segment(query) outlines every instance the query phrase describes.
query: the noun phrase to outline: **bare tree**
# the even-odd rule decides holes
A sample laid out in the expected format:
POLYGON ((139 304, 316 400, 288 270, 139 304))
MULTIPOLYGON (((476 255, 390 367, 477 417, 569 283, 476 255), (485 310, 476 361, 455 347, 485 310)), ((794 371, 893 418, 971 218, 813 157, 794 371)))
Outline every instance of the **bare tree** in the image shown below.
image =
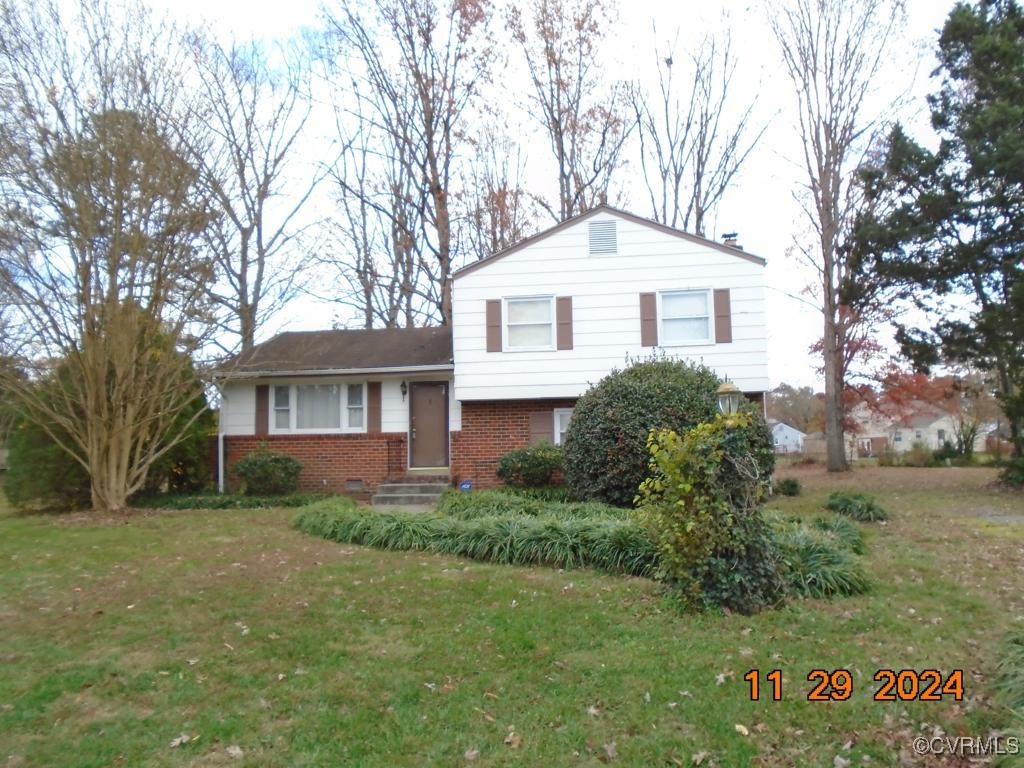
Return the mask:
POLYGON ((409 165, 403 172, 417 185, 418 231, 408 233, 419 245, 413 249, 419 255, 420 291, 432 308, 431 317, 445 325, 452 323, 451 276, 457 255, 453 233, 452 191, 455 179, 455 164, 464 140, 468 113, 491 60, 493 47, 489 39, 490 5, 484 0, 453 0, 443 7, 433 0, 382 0, 368 17, 356 2, 345 0, 336 14, 328 17, 329 26, 340 41, 364 106, 354 119, 369 119, 376 131, 387 135, 389 144, 397 149, 397 155, 387 160, 409 165))
POLYGON ((176 32, 154 22, 141 5, 111 6, 103 0, 87 0, 68 18, 57 0, 44 4, 4 0, 0 5, 0 78, 5 94, 0 114, 0 202, 4 231, 18 233, 0 248, 0 290, 12 299, 11 333, 24 377, 0 371, 1 383, 17 396, 21 412, 44 427, 69 456, 88 470, 95 509, 123 510, 130 495, 144 486, 150 467, 181 440, 201 411, 194 406, 201 396, 188 352, 201 342, 206 320, 205 287, 212 275, 212 265, 200 257, 203 234, 211 219, 198 174, 168 126, 186 116, 178 73, 182 53, 174 47, 176 32))
MULTIPOLYGON (((354 131, 332 174, 337 187, 338 212, 330 222, 333 245, 318 256, 318 263, 333 269, 347 288, 333 301, 351 307, 361 314, 363 327, 414 327, 429 320, 431 307, 424 301, 421 291, 420 259, 416 249, 420 205, 416 182, 410 175, 411 163, 402 156, 404 144, 371 147, 368 122, 356 120, 354 131)), ((380 138, 387 143, 387 133, 380 138)))
POLYGON ((874 123, 865 115, 865 104, 885 56, 893 32, 902 17, 902 3, 898 0, 796 0, 776 8, 770 19, 789 76, 795 88, 798 105, 798 125, 803 147, 803 162, 807 177, 804 194, 797 197, 814 234, 814 246, 797 243, 797 248, 817 272, 824 320, 822 348, 825 385, 825 429, 829 471, 847 470, 843 422, 844 357, 848 338, 844 318, 857 316, 843 308, 842 291, 848 280, 849 266, 841 251, 845 238, 850 238, 857 207, 855 172, 868 145, 874 123))
POLYGON ((469 164, 468 177, 460 196, 460 206, 463 212, 459 231, 461 240, 470 254, 478 261, 513 245, 536 231, 539 208, 536 197, 527 191, 523 184, 524 158, 518 144, 509 136, 500 134, 492 128, 486 128, 473 140, 474 154, 469 164))
POLYGON ((200 134, 186 137, 218 214, 217 225, 208 230, 207 244, 215 259, 218 280, 210 286, 210 295, 218 309, 219 327, 237 342, 225 345, 225 351, 252 349, 259 326, 293 296, 297 277, 304 264, 293 247, 302 230, 297 219, 319 180, 319 173, 295 173, 295 157, 311 111, 308 58, 298 50, 283 48, 268 52, 254 42, 226 45, 195 32, 188 37, 197 78, 200 85, 198 109, 204 125, 200 134))
POLYGON ((586 211, 608 199, 613 172, 620 166, 623 147, 633 124, 626 116, 626 86, 620 82, 607 85, 602 82, 598 55, 600 44, 608 30, 610 19, 602 0, 532 0, 527 19, 516 5, 509 12, 509 26, 526 59, 532 88, 531 99, 538 119, 548 136, 557 171, 559 198, 557 206, 543 205, 557 222, 586 211))
POLYGON ((681 73, 674 50, 655 52, 658 71, 657 93, 645 94, 639 85, 632 90, 631 97, 639 138, 641 164, 655 221, 705 236, 705 219, 721 199, 739 169, 764 133, 764 127, 750 138, 749 133, 753 101, 730 117, 730 94, 736 63, 732 53, 731 37, 727 31, 719 38, 706 36, 681 73), (676 75, 686 78, 680 86, 676 75))

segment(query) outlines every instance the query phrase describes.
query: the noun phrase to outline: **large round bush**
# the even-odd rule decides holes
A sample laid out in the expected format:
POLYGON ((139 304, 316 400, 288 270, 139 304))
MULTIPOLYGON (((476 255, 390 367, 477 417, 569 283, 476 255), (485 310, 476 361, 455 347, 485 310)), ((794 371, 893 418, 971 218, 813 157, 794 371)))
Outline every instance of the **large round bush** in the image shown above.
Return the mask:
MULTIPOLYGON (((612 372, 580 398, 574 409, 564 447, 564 475, 572 493, 579 498, 594 499, 621 506, 632 506, 640 484, 648 476, 649 456, 646 441, 651 428, 669 428, 681 434, 696 425, 713 419, 717 413, 717 389, 721 382, 710 368, 676 360, 660 359, 637 363, 626 369, 612 372)), ((761 462, 766 462, 764 478, 771 477, 773 458, 771 435, 761 418, 748 436, 744 435, 761 462)), ((755 410, 754 406, 746 405, 744 409, 755 410)))

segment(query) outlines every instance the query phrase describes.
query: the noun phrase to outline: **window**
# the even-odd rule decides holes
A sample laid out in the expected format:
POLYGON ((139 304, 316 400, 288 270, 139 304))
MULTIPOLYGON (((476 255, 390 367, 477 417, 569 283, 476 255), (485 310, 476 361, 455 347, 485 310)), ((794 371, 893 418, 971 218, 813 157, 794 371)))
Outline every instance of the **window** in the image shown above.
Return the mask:
POLYGON ((666 292, 659 294, 660 306, 660 330, 659 337, 663 345, 707 343, 711 341, 711 311, 710 290, 688 290, 682 291, 666 292))
POLYGON ((946 431, 943 429, 939 429, 937 432, 937 437, 940 447, 946 440, 946 431))
POLYGON ((275 429, 285 430, 290 428, 290 409, 289 402, 290 388, 287 386, 274 386, 274 401, 273 405, 274 415, 274 425, 275 429))
POLYGON ((505 348, 510 350, 554 349, 554 297, 538 297, 536 298, 518 298, 506 299, 506 341, 505 348))
POLYGON ((348 384, 319 382, 306 384, 273 385, 272 412, 272 431, 277 433, 298 431, 315 432, 365 432, 365 383, 348 384))
POLYGON ((921 430, 916 430, 915 433, 915 438, 917 439, 921 439, 923 435, 921 430))
POLYGON ((553 431, 554 444, 558 445, 563 445, 565 439, 572 414, 572 409, 555 409, 553 413, 554 418, 553 431))
POLYGON ((894 442, 902 442, 902 435, 901 431, 897 430, 894 435, 894 442))
POLYGON ((347 388, 347 427, 355 429, 361 429, 364 423, 363 384, 349 384, 347 388))

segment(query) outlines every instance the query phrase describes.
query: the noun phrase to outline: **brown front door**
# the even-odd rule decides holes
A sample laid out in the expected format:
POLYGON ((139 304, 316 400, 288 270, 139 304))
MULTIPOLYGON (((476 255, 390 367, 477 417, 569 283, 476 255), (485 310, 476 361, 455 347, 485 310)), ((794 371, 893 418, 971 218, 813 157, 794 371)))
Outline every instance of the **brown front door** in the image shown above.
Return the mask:
POLYGON ((448 382, 411 382, 410 387, 410 467, 448 467, 448 382))

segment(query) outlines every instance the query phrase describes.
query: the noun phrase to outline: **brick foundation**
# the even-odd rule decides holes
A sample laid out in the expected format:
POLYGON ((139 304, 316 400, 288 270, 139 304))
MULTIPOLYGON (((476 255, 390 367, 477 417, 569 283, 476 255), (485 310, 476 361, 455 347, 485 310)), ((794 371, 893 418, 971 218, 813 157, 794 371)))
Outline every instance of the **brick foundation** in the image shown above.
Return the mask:
POLYGON ((237 488, 240 480, 230 470, 237 461, 264 446, 270 450, 288 454, 302 462, 303 468, 299 482, 300 490, 310 492, 337 492, 367 498, 380 483, 404 476, 407 468, 407 437, 405 433, 377 433, 371 434, 276 435, 263 437, 247 436, 224 436, 226 463, 229 470, 226 480, 229 488, 237 488), (362 488, 358 489, 350 485, 351 481, 362 481, 362 488))
POLYGON ((531 442, 530 423, 530 413, 573 407, 576 399, 550 399, 546 400, 517 400, 474 402, 462 402, 461 430, 451 433, 451 472, 453 481, 472 480, 475 488, 491 488, 503 484, 496 474, 498 459, 508 451, 528 446, 531 442))

